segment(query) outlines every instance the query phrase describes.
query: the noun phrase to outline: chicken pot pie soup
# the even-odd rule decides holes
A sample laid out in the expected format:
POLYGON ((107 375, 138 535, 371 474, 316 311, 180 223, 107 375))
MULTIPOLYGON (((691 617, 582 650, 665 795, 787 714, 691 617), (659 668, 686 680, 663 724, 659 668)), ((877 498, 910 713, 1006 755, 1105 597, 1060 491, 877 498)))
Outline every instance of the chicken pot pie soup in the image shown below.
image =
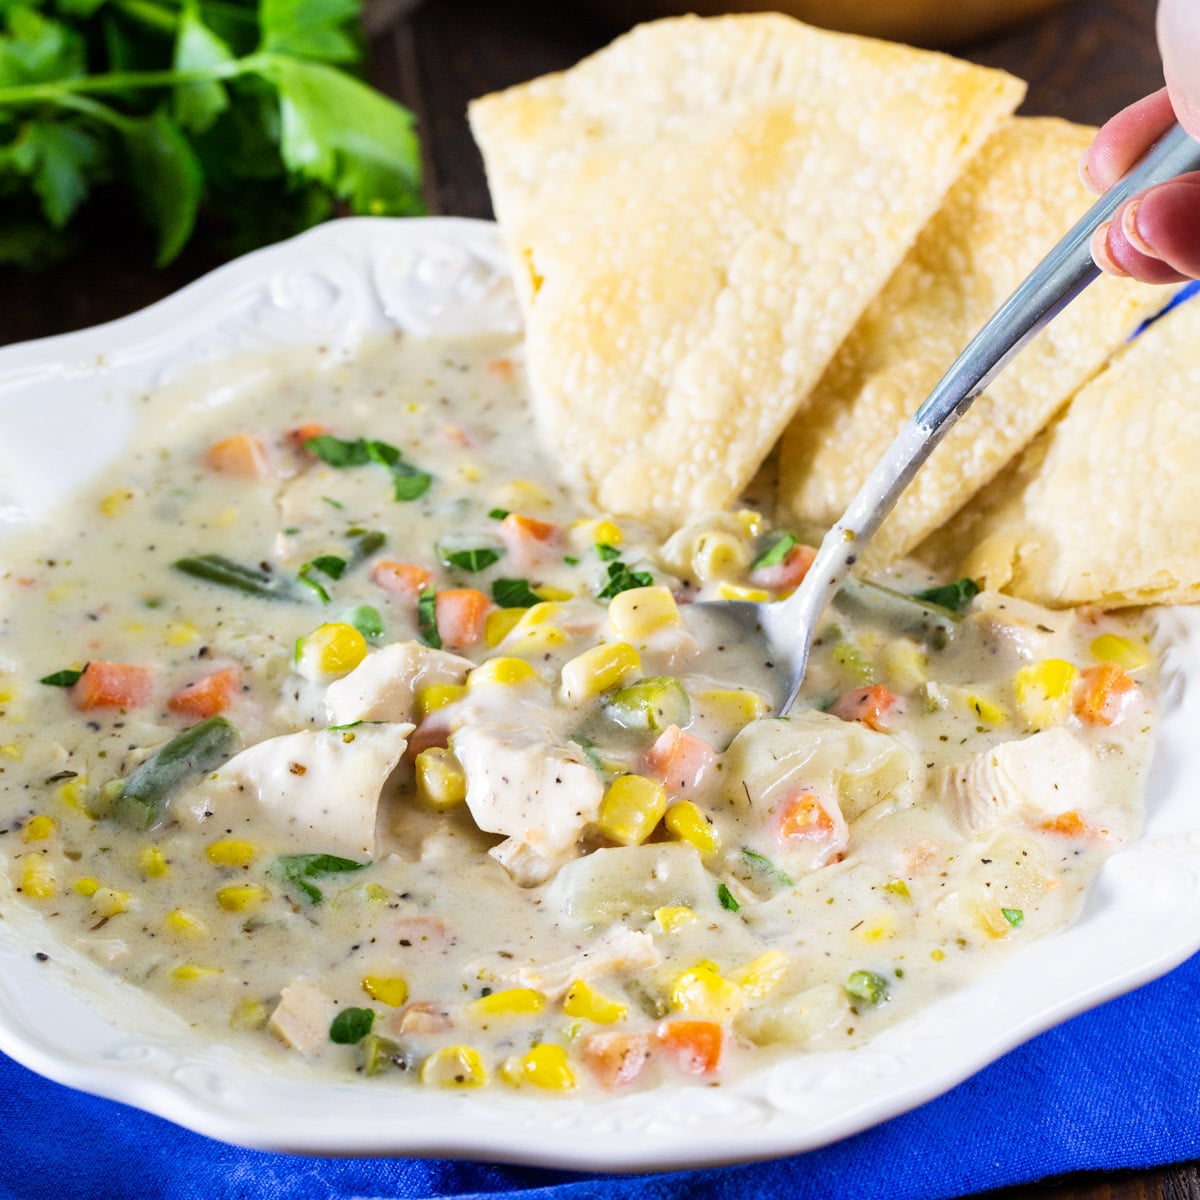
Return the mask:
POLYGON ((799 707, 784 719, 772 715, 773 669, 758 646, 713 641, 688 608, 696 599, 782 597, 802 579, 813 550, 750 507, 697 515, 670 533, 589 507, 530 435, 521 345, 512 339, 420 340, 406 336, 366 346, 351 360, 290 357, 238 399, 174 385, 146 398, 145 418, 118 471, 85 487, 49 520, 8 540, 2 580, 0 843, 11 888, 67 941, 223 1041, 251 1040, 367 1086, 514 1087, 554 1094, 726 1080, 780 1053, 850 1047, 1072 919, 1100 862, 1136 835, 1155 704, 1155 662, 1142 619, 1090 610, 1056 611, 906 568, 850 586, 823 620, 799 707))

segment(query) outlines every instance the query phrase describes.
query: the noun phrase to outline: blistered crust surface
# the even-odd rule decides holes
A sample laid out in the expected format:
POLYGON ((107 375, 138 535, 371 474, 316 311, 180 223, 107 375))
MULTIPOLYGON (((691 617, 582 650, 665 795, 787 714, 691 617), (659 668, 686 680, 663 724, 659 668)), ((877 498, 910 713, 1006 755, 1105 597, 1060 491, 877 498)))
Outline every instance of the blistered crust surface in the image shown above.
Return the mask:
MULTIPOLYGON (((1077 178, 1076 163, 1096 131, 1055 119, 1008 119, 968 167, 882 292, 874 299, 836 355, 804 409, 789 425, 782 442, 780 474, 781 510, 823 528, 843 513, 870 468, 972 337, 1094 199, 1077 178)), ((1078 388, 1098 372, 1115 348, 1163 301, 1160 289, 1105 276, 1074 302, 1014 360, 945 438, 880 528, 864 558, 877 566, 904 556, 959 509, 1029 443, 1078 388)))
POLYGON ((967 160, 1023 95, 1023 84, 1010 76, 933 53, 813 29, 779 15, 682 18, 643 25, 570 70, 484 98, 471 106, 471 123, 484 157, 497 216, 510 251, 527 323, 528 358, 539 424, 607 510, 679 522, 692 512, 724 506, 745 486, 864 308, 891 274, 967 160))

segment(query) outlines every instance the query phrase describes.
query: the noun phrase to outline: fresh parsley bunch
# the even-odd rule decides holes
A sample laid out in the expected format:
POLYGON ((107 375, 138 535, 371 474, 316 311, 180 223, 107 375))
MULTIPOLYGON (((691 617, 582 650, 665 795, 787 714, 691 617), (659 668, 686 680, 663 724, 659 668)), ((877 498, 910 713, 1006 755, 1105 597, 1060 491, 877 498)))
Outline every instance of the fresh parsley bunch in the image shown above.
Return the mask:
POLYGON ((158 265, 171 261, 191 238, 201 206, 215 217, 235 253, 297 231, 330 216, 340 203, 355 214, 406 215, 420 212, 420 157, 410 113, 347 72, 363 58, 359 0, 0 0, 0 262, 37 265, 68 253, 77 243, 72 220, 96 188, 123 188, 154 235, 158 265))

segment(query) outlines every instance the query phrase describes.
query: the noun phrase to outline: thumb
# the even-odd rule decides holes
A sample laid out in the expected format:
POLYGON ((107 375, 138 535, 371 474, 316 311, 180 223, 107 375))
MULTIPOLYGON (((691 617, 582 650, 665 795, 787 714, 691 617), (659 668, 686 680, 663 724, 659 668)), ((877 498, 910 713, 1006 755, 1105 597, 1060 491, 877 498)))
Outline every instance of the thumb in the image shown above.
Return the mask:
POLYGON ((1193 137, 1200 139, 1200 0, 1160 0, 1157 22, 1157 35, 1170 97, 1178 119, 1193 137))

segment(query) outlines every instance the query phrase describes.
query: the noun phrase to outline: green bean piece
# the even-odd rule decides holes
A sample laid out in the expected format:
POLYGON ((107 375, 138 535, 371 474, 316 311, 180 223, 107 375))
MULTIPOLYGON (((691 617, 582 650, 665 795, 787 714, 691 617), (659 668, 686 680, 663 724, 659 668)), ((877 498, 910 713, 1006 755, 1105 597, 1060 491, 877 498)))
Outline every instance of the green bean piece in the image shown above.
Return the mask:
POLYGON ((172 794, 186 783, 217 768, 230 758, 241 747, 241 738, 236 728, 225 717, 215 716, 194 725, 170 741, 144 762, 125 780, 113 803, 112 815, 120 823, 134 829, 146 830, 159 821, 172 794))
POLYGON ((303 595, 291 579, 277 575, 258 567, 248 567, 219 554, 206 554, 182 558, 172 564, 174 568, 192 577, 267 599, 293 601, 301 599, 303 595))
POLYGON ((359 1059, 361 1068, 364 1074, 369 1076, 379 1074, 391 1067, 401 1070, 411 1070, 415 1064, 411 1050, 390 1039, 374 1033, 368 1033, 359 1044, 359 1059))
POLYGON ((688 694, 678 679, 666 676, 645 679, 615 692, 604 704, 605 715, 623 728, 659 732, 671 725, 686 726, 691 719, 691 708, 688 694))
POLYGON ((877 973, 865 970, 856 970, 849 975, 844 988, 850 997, 864 1002, 871 1006, 877 1006, 887 1001, 889 997, 889 991, 886 979, 877 973))

